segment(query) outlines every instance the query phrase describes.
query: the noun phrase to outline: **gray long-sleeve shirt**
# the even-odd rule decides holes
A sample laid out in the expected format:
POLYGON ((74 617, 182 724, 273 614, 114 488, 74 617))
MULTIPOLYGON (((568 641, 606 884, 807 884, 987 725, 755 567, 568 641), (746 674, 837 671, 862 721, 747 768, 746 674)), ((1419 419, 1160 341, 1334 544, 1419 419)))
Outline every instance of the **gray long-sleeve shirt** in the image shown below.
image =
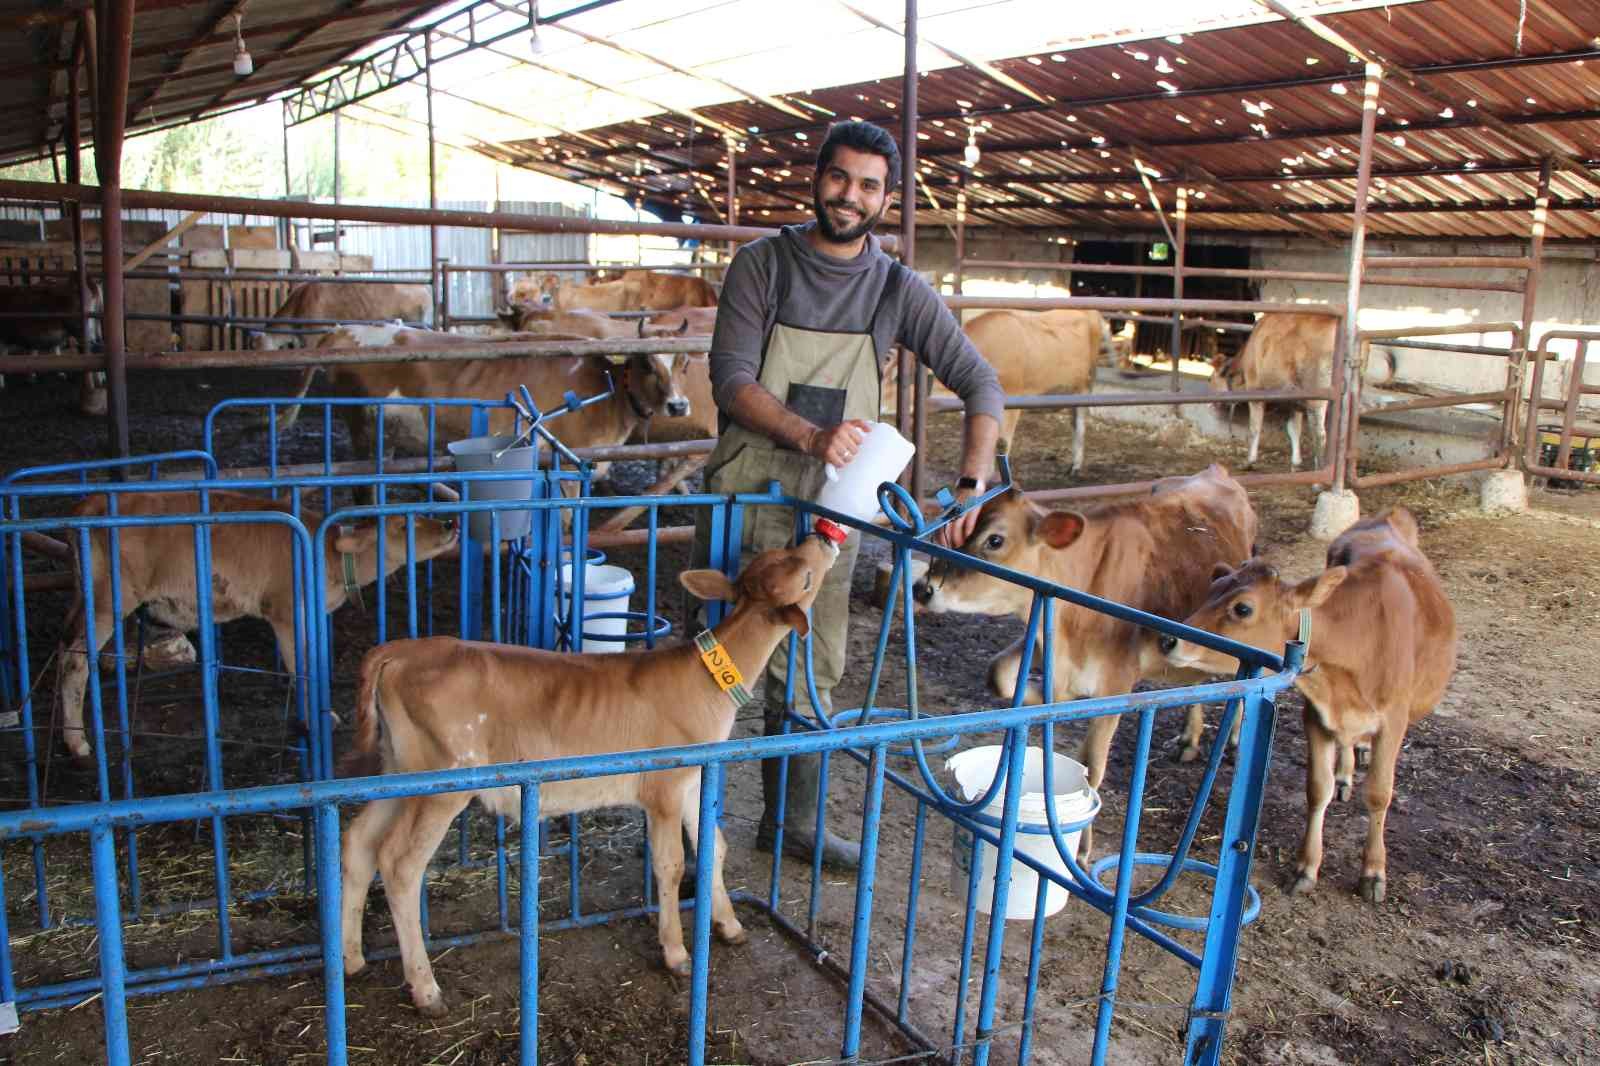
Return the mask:
POLYGON ((864 333, 872 325, 876 352, 884 362, 896 342, 915 352, 938 380, 963 400, 967 414, 986 414, 1000 420, 1005 399, 995 371, 976 350, 935 291, 914 272, 907 272, 896 294, 872 320, 893 261, 870 234, 861 253, 850 261, 829 257, 812 248, 806 236, 813 223, 783 227, 779 235, 755 241, 738 250, 723 281, 710 356, 710 373, 717 406, 725 413, 742 386, 758 381, 766 338, 776 321, 804 329, 864 333), (789 256, 789 288, 781 308, 774 261, 779 253, 789 256))

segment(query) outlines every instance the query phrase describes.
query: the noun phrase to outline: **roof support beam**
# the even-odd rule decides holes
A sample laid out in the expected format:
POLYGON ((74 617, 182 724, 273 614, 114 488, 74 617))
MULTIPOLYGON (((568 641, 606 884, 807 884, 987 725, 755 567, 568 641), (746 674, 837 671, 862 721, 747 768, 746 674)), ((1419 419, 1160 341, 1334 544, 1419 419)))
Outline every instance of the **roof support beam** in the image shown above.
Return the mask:
MULTIPOLYGON (((1261 5, 1322 40, 1380 68, 1391 85, 1436 108, 1445 109, 1451 107, 1450 102, 1420 81, 1415 72, 1385 59, 1373 50, 1361 47, 1315 18, 1301 15, 1280 0, 1255 0, 1261 5)), ((1548 154, 1562 165, 1600 175, 1594 168, 1586 165, 1552 138, 1538 130, 1524 132, 1484 107, 1476 109, 1483 124, 1530 149, 1536 155, 1548 154)))
MULTIPOLYGON (((1054 100, 1030 88, 988 62, 971 59, 926 38, 922 38, 922 42, 952 59, 986 76, 1013 91, 1041 105, 1052 105, 1054 100)), ((882 21, 842 0, 835 0, 839 5, 862 20, 880 29, 903 36, 902 29, 882 21)))

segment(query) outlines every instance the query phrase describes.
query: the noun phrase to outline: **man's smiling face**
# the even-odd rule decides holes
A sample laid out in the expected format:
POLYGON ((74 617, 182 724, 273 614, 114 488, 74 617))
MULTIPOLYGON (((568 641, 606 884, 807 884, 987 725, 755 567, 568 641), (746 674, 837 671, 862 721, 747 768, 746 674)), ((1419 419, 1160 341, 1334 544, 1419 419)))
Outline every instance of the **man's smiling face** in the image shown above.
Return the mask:
POLYGON ((814 185, 814 211, 824 238, 835 243, 847 243, 860 239, 879 223, 888 205, 888 162, 883 156, 839 145, 828 164, 817 176, 814 185))

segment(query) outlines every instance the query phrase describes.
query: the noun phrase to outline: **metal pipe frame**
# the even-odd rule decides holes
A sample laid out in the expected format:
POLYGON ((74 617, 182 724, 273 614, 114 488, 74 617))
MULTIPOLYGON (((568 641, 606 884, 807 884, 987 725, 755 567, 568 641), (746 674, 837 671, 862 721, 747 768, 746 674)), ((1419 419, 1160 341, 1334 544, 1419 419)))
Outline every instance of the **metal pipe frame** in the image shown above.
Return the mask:
MULTIPOLYGON (((523 790, 520 862, 525 884, 536 884, 538 789, 545 782, 691 766, 703 766, 701 834, 709 833, 719 817, 719 777, 729 763, 837 752, 866 763, 871 770, 862 808, 864 842, 878 838, 884 786, 897 787, 918 802, 918 858, 928 810, 941 814, 999 852, 992 911, 1005 914, 1013 858, 1111 917, 1093 1062, 1105 1061, 1126 932, 1129 928, 1199 968, 1185 1061, 1210 1066, 1220 1054, 1241 926, 1251 905, 1247 880, 1273 734, 1274 698, 1294 682, 1304 650, 1292 644, 1282 658, 1078 592, 978 562, 978 568, 1022 585, 1035 595, 1027 647, 1057 601, 1077 604, 1237 655, 1246 666, 1233 682, 1034 707, 1012 706, 958 715, 919 716, 913 707, 909 720, 874 721, 873 694, 849 730, 829 721, 809 722, 783 736, 740 739, 707 745, 373 778, 327 780, 226 792, 118 800, 0 814, 0 837, 38 840, 87 831, 94 837, 95 920, 102 948, 100 975, 74 984, 73 1000, 96 989, 103 995, 108 1064, 130 1063, 126 996, 324 966, 328 1062, 345 1062, 345 1002, 337 930, 340 905, 339 805, 468 789, 517 786, 523 790), (118 949, 123 921, 112 833, 148 825, 279 812, 307 812, 315 822, 315 874, 322 942, 275 950, 274 957, 129 972, 118 949), (1140 736, 1115 892, 1080 867, 1063 837, 1077 827, 1052 823, 1049 830, 1066 873, 1016 852, 1022 755, 1035 728, 1049 749, 1054 723, 1128 712, 1141 714, 1140 736), (1132 892, 1140 809, 1155 713, 1195 703, 1227 703, 1229 708, 1191 808, 1190 821, 1155 888, 1132 892), (923 756, 928 744, 992 730, 1006 730, 1007 757, 980 799, 963 803, 945 794, 923 756), (1214 868, 1187 858, 1201 814, 1212 798, 1229 722, 1243 714, 1240 765, 1248 768, 1228 791, 1220 863, 1214 868), (1216 881, 1208 919, 1165 915, 1154 907, 1182 871, 1198 869, 1216 881), (1205 932, 1205 947, 1199 955, 1156 929, 1153 923, 1177 919, 1205 932), (905 775, 885 768, 890 750, 914 753, 918 773, 905 775), (977 812, 996 795, 1004 801, 998 821, 977 812)), ((919 523, 888 532, 781 497, 689 497, 684 503, 711 507, 721 517, 715 562, 727 567, 737 556, 739 514, 744 506, 778 503, 840 520, 888 541, 896 554, 895 594, 904 593, 907 669, 915 676, 909 556, 911 550, 972 562, 924 539, 934 530, 919 523)), ((880 873, 870 847, 858 878, 841 1055, 857 1055, 864 1006, 879 1011, 924 1050, 938 1050, 925 1034, 865 987, 874 884, 880 873)), ((317 547, 337 519, 432 512, 573 511, 576 530, 590 509, 662 502, 637 497, 364 508, 326 517, 316 536, 317 547)), ((689 1062, 702 1064, 708 1000, 711 848, 698 853, 689 1062)), ((649 914, 650 905, 596 915, 580 915, 575 894, 570 918, 538 928, 536 898, 522 896, 522 1017, 535 1019, 537 937, 541 931, 649 914)), ((991 920, 976 1021, 975 1062, 986 1061, 992 1046, 1005 922, 991 920)), ((454 944, 511 932, 505 905, 508 855, 498 857, 499 927, 445 941, 454 944)), ((17 990, 8 953, 1 972, 7 996, 27 1008, 61 1001, 36 988, 17 990)), ((0 524, 0 539, 46 527, 59 519, 0 524)), ((741 894, 740 901, 764 907, 782 929, 780 901, 741 894)), ((969 973, 975 941, 970 917, 960 966, 969 973)), ((532 1062, 537 1044, 531 1023, 523 1032, 523 1062, 532 1062)), ((893 619, 893 599, 882 620, 877 666, 893 619)), ((1031 1004, 1038 977, 1038 935, 1026 994, 1031 1004)), ((814 689, 808 645, 790 664, 804 661, 805 683, 814 689)), ((914 909, 905 923, 906 953, 915 939, 914 909)), ((116 526, 138 520, 110 518, 78 521, 116 526)), ((328 660, 312 657, 312 669, 325 670, 328 660)), ((902 1004, 912 970, 902 972, 902 1004)), ((959 1023, 953 1044, 968 1042, 959 1023)), ((910 885, 923 876, 914 859, 910 885)), ((815 959, 822 949, 805 938, 815 959)), ((576 879, 576 847, 569 848, 576 879)))
MULTIPOLYGON (((705 340, 688 337, 666 337, 654 339, 503 341, 430 347, 334 347, 251 352, 217 350, 145 355, 126 360, 130 370, 259 369, 427 361, 467 361, 481 359, 696 353, 705 351, 705 340)), ((100 369, 103 363, 93 355, 37 356, 0 356, 0 374, 100 369)))
MULTIPOLYGON (((961 266, 968 268, 1046 270, 1120 275, 1172 276, 1176 267, 1151 267, 1119 264, 1065 263, 1050 261, 1010 260, 966 260, 961 266)), ((1234 268, 1186 267, 1183 272, 1189 277, 1306 281, 1348 284, 1349 275, 1330 272, 1234 268)), ((1521 292, 1521 283, 1419 276, 1362 277, 1365 284, 1404 287, 1435 287, 1448 289, 1521 292)), ((1457 258, 1470 261, 1482 257, 1406 257, 1420 263, 1443 269, 1468 266, 1471 262, 1457 262, 1457 258)), ((1374 261, 1367 259, 1369 268, 1374 261)))
POLYGON ((1571 446, 1582 396, 1600 394, 1600 387, 1583 385, 1583 374, 1590 345, 1600 340, 1600 332, 1583 330, 1551 330, 1542 335, 1539 346, 1532 352, 1532 368, 1521 462, 1524 472, 1534 477, 1600 484, 1600 470, 1581 471, 1566 469, 1571 455, 1571 446), (1565 397, 1547 401, 1543 396, 1543 372, 1545 364, 1551 355, 1550 344, 1554 340, 1571 340, 1576 342, 1576 351, 1565 397), (1542 431, 1538 425, 1539 411, 1552 409, 1563 411, 1556 462, 1553 466, 1544 464, 1540 452, 1542 431))
MULTIPOLYGON (((899 176, 900 196, 900 258, 906 268, 915 270, 917 193, 918 117, 918 0, 905 0, 902 32, 904 57, 901 90, 901 130, 900 143, 902 170, 899 176)), ((897 370, 896 420, 901 434, 910 438, 914 446, 913 461, 901 479, 915 499, 922 500, 926 476, 927 429, 926 425, 927 373, 911 351, 901 346, 896 350, 897 370)))

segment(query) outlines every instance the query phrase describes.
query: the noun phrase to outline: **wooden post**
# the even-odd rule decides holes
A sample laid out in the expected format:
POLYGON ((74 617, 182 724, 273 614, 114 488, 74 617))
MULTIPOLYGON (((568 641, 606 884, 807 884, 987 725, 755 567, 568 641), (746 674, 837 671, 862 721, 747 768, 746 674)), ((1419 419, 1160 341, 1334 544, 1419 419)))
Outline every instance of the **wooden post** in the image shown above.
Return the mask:
POLYGON ((112 455, 119 458, 130 454, 125 347, 121 164, 129 90, 129 74, 133 28, 133 0, 95 0, 99 16, 100 78, 95 147, 99 180, 102 190, 102 269, 104 278, 102 327, 106 356, 112 455))
MULTIPOLYGON (((1177 230, 1172 252, 1173 258, 1173 298, 1182 300, 1184 278, 1183 273, 1186 239, 1187 189, 1180 185, 1177 191, 1176 212, 1177 230)), ((1173 314, 1170 351, 1171 365, 1171 391, 1181 391, 1182 312, 1176 309, 1173 314)))
MULTIPOLYGON (((1517 451, 1518 411, 1525 378, 1528 353, 1536 348, 1532 337, 1538 284, 1541 273, 1543 244, 1546 230, 1554 163, 1552 158, 1546 157, 1541 166, 1530 230, 1529 265, 1525 271, 1520 338, 1508 368, 1507 391, 1502 430, 1502 450, 1509 464, 1517 451)), ((1573 380, 1571 387, 1575 396, 1581 386, 1581 381, 1573 380)), ((1538 397, 1530 397, 1529 403, 1537 405, 1538 397)))

